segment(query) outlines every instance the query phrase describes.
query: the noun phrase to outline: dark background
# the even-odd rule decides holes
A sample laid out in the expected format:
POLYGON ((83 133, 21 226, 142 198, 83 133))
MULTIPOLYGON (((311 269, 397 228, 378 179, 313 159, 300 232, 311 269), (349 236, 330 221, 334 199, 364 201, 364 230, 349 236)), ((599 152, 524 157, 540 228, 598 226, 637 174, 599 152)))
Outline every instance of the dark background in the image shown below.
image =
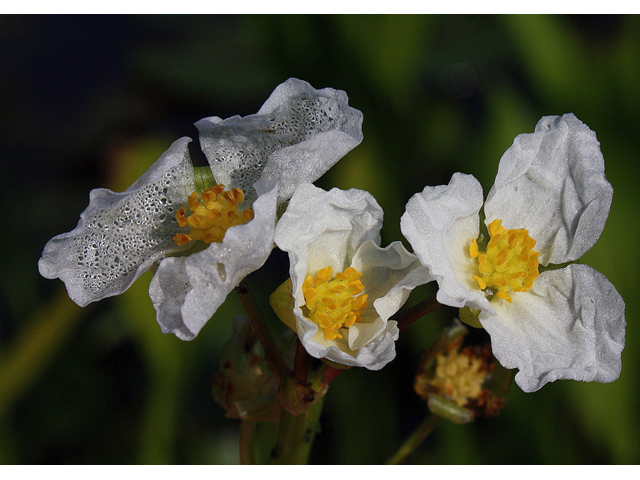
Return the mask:
MULTIPOLYGON (((210 380, 240 304, 233 293, 192 343, 161 334, 148 295, 149 271, 124 294, 80 309, 68 300, 61 281, 40 278, 36 263, 47 239, 74 228, 93 188, 126 189, 175 139, 185 135, 198 138, 193 122, 203 117, 254 114, 276 86, 290 77, 302 78, 317 88, 329 86, 347 91, 351 105, 364 113, 364 141, 316 183, 321 187, 360 188, 371 191, 385 211, 383 245, 402 239, 398 224, 408 198, 428 185, 446 184, 456 170, 475 175, 489 191, 501 156, 518 133, 531 132, 541 116, 571 112, 597 132, 614 192, 613 207, 601 239, 581 260, 607 275, 626 301, 628 326, 621 378, 612 384, 557 381, 530 395, 513 385, 500 417, 463 426, 443 422, 408 462, 421 463, 639 463, 638 381, 639 231, 640 17, 628 16, 41 16, 0 16, 0 76, 1 208, 4 232, 0 237, 0 463, 237 463, 237 421, 227 419, 210 394, 210 380)), ((421 355, 456 311, 443 309, 406 329, 397 344, 398 358, 378 373, 352 368, 331 385, 311 461, 317 463, 380 463, 389 457, 427 413, 424 404, 412 391, 412 380, 421 355)), ((269 262, 277 275, 257 277, 265 296, 285 279, 275 262, 269 262)), ((410 305, 435 292, 431 285, 413 292, 410 305)))

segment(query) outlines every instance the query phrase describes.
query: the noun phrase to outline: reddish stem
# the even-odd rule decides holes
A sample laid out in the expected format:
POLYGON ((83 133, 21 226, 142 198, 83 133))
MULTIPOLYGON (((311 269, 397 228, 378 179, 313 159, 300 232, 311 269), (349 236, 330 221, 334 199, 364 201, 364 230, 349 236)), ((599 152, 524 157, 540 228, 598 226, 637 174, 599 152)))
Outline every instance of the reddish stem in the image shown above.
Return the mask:
POLYGON ((298 338, 297 344, 293 374, 295 381, 303 385, 307 383, 307 378, 310 356, 298 338))
POLYGON ((323 383, 327 384, 327 385, 332 381, 340 374, 346 370, 332 367, 327 365, 324 370, 323 375, 323 383))
POLYGON ((398 323, 398 328, 402 330, 418 319, 437 309, 443 305, 436 301, 435 297, 425 300, 402 312, 394 318, 398 323))
POLYGON ((286 374, 291 371, 284 361, 279 351, 268 327, 263 317, 255 300, 251 294, 245 282, 242 282, 235 288, 245 309, 253 327, 264 349, 265 354, 265 358, 273 374, 280 379, 283 379, 286 374))

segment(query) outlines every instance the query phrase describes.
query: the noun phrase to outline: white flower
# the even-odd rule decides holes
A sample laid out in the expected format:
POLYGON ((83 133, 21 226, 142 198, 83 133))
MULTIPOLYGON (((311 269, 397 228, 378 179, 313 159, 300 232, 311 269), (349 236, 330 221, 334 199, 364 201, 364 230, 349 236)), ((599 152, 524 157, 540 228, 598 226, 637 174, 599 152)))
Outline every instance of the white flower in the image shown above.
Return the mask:
POLYGON ((427 273, 415 256, 406 251, 400 242, 394 242, 386 248, 379 247, 383 212, 372 196, 365 191, 354 189, 343 191, 335 188, 328 192, 304 183, 297 189, 276 228, 275 241, 279 248, 289 253, 296 331, 302 343, 310 355, 342 364, 365 367, 372 370, 380 369, 395 357, 395 341, 398 337, 397 322, 389 319, 404 303, 412 289, 421 282, 427 273))
POLYGON ((619 378, 625 331, 624 302, 612 284, 600 273, 588 266, 576 264, 560 265, 578 260, 598 239, 604 227, 612 199, 612 188, 604 176, 604 161, 595 134, 572 114, 541 118, 533 134, 520 134, 501 159, 495 182, 483 205, 482 186, 473 176, 456 173, 447 186, 428 187, 411 198, 401 221, 401 229, 417 255, 439 284, 438 301, 443 304, 480 310, 479 321, 491 336, 493 353, 504 367, 520 369, 514 379, 525 392, 532 392, 557 379, 609 382, 619 378), (480 227, 480 212, 484 208, 486 229, 480 227))
POLYGON ((330 89, 316 90, 302 80, 290 79, 275 90, 257 114, 223 120, 213 117, 198 122, 202 146, 218 186, 195 193, 194 170, 188 155, 188 137, 180 139, 139 179, 126 192, 116 193, 103 189, 92 190, 90 205, 83 213, 76 230, 53 238, 45 247, 39 266, 42 276, 64 280, 71 299, 80 305, 121 293, 152 264, 160 262, 150 286, 150 294, 162 330, 185 340, 193 339, 241 279, 263 265, 272 250, 277 203, 289 198, 298 183, 315 180, 362 140, 362 113, 348 106, 346 93, 330 89))

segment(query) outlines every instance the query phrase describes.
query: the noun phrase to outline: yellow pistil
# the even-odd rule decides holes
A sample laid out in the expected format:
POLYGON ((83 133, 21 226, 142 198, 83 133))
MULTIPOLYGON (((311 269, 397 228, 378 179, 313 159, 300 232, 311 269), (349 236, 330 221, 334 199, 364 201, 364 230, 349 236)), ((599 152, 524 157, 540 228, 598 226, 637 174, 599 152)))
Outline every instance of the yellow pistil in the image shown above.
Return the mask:
POLYGON ((367 294, 362 294, 364 287, 359 278, 363 275, 351 266, 343 272, 338 273, 332 280, 333 270, 331 266, 318 271, 314 279, 310 274, 303 283, 302 289, 306 302, 304 311, 306 316, 324 330, 326 340, 333 340, 343 337, 339 330, 343 328, 348 328, 362 321, 361 315, 367 306, 367 294))
POLYGON ((470 255, 478 261, 477 274, 472 276, 482 290, 489 289, 499 298, 512 302, 510 292, 525 292, 530 290, 534 281, 539 275, 539 253, 533 250, 536 242, 528 233, 527 229, 505 229, 501 224, 501 220, 497 219, 489 223, 488 230, 491 238, 485 251, 480 251, 476 239, 472 239, 470 249, 470 255))
POLYGON ((482 392, 482 386, 488 374, 488 370, 483 359, 472 354, 470 350, 464 349, 460 352, 452 351, 447 354, 438 354, 436 358, 437 362, 434 378, 428 384, 439 393, 448 396, 461 407, 466 406, 471 399, 479 399, 482 392))
POLYGON ((178 246, 182 246, 193 240, 200 240, 206 243, 222 242, 227 229, 232 226, 244 224, 254 217, 253 208, 248 208, 243 211, 238 211, 238 205, 244 201, 244 192, 238 188, 234 188, 228 191, 224 191, 224 185, 219 184, 211 188, 207 188, 201 193, 199 198, 197 192, 193 192, 188 198, 188 207, 192 213, 187 216, 186 207, 182 207, 176 212, 175 217, 180 227, 191 227, 189 234, 180 233, 174 236, 173 241, 178 246))

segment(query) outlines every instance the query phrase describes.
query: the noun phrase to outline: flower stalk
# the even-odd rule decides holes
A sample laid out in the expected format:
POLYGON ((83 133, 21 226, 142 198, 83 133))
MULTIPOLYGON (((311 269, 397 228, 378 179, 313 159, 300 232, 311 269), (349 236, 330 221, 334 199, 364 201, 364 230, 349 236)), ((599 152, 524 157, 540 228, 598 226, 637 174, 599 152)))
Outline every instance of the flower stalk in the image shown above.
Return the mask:
POLYGON ((240 425, 239 438, 239 456, 240 464, 245 465, 250 465, 255 464, 255 459, 253 453, 253 446, 256 428, 256 422, 243 420, 240 425))
POLYGON ((442 306, 436 299, 435 296, 422 301, 398 314, 394 318, 398 323, 399 330, 402 330, 412 323, 442 306))
POLYGON ((296 465, 307 464, 312 444, 318 429, 318 424, 323 404, 324 397, 322 397, 306 411, 299 415, 294 415, 287 411, 283 411, 278 428, 276 443, 271 453, 271 456, 274 464, 283 464, 296 465))
MULTIPOLYGON (((265 357, 271 371, 279 380, 279 386, 276 397, 282 408, 278 424, 278 431, 274 448, 271 453, 272 461, 277 464, 302 464, 306 463, 315 434, 322 406, 323 397, 328 387, 323 374, 324 363, 317 369, 310 369, 310 357, 299 341, 296 349, 294 370, 290 369, 281 355, 255 300, 252 295, 245 280, 236 289, 253 327, 264 349, 265 357)), ((240 432, 240 460, 242 464, 254 464, 253 448, 255 428, 255 423, 243 421, 240 432)))
POLYGON ((439 423, 441 417, 432 413, 426 417, 411 435, 396 452, 386 463, 388 465, 398 465, 405 461, 407 457, 415 451, 424 441, 439 423))
POLYGON ((296 352, 293 375, 295 380, 299 383, 306 383, 307 379, 307 374, 309 366, 309 362, 310 358, 304 347, 302 343, 298 339, 297 343, 296 352))
POLYGON ((251 293, 246 281, 242 281, 236 288, 236 290, 249 318, 252 325, 264 349, 266 360, 272 373, 281 380, 291 371, 284 361, 278 349, 271 333, 254 298, 251 293))

